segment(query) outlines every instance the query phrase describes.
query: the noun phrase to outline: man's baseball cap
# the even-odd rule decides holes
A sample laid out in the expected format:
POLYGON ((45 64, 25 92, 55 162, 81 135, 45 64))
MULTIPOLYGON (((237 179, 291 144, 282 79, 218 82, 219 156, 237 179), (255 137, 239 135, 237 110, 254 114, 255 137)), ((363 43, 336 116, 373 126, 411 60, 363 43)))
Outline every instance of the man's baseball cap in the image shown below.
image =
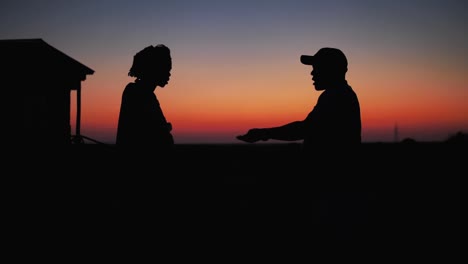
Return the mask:
POLYGON ((309 65, 318 65, 316 64, 331 66, 340 68, 347 69, 348 64, 347 59, 343 52, 339 49, 335 48, 325 47, 319 50, 315 55, 301 55, 300 60, 302 64, 309 65))

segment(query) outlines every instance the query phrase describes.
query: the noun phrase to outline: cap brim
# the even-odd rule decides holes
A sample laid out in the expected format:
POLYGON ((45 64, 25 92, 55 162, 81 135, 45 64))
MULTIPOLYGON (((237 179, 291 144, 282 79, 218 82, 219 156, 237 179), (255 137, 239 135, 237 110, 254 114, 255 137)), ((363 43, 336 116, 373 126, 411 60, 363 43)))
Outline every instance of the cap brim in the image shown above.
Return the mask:
POLYGON ((310 55, 302 55, 300 58, 301 63, 307 65, 313 65, 314 61, 314 56, 310 55))

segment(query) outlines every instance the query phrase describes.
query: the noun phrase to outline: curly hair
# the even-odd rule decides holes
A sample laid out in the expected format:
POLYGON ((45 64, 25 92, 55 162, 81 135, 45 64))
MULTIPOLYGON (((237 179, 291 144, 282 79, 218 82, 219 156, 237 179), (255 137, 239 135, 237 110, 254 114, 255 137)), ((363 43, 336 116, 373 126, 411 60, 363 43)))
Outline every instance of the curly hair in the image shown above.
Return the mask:
POLYGON ((170 69, 172 65, 170 50, 168 47, 162 44, 158 44, 155 46, 150 46, 146 47, 134 55, 133 63, 128 73, 128 75, 132 77, 141 78, 148 74, 154 74, 154 70, 160 69, 163 70, 170 69))

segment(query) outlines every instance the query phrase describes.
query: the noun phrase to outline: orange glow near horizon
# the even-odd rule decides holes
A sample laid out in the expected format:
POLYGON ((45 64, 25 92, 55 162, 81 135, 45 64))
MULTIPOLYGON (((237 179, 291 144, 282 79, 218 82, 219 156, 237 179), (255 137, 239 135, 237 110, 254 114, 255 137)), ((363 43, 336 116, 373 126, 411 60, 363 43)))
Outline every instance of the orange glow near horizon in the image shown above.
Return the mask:
MULTIPOLYGON (((235 135, 246 133, 249 128, 278 126, 294 121, 304 119, 314 106, 320 94, 314 89, 310 75, 311 67, 299 64, 296 60, 290 59, 287 72, 282 65, 268 64, 263 67, 260 63, 230 68, 223 66, 218 68, 204 67, 197 67, 189 62, 174 66, 170 82, 165 88, 157 87, 155 91, 168 121, 172 123, 174 136, 177 141, 185 143, 210 142, 235 142, 235 135)), ((371 59, 364 57, 362 62, 349 70, 347 80, 360 98, 363 141, 394 141, 394 129, 397 125, 403 137, 410 137, 422 140, 441 140, 458 131, 466 131, 468 127, 468 93, 464 74, 462 70, 450 72, 438 65, 424 65, 408 64, 398 67, 398 62, 389 62, 377 69, 371 59), (443 87, 450 87, 450 91, 443 87)), ((90 76, 82 83, 82 108, 81 131, 85 135, 108 142, 114 143, 122 92, 127 83, 134 80, 127 76, 126 64, 100 69, 101 73, 90 76)), ((76 109, 76 94, 72 93, 71 121, 74 132, 76 109)))
MULTIPOLYGON (((2 39, 40 38, 55 48, 93 70, 81 84, 81 134, 108 143, 115 142, 121 98, 124 87, 134 80, 127 75, 135 54, 149 45, 163 44, 170 47, 173 67, 168 85, 155 91, 167 120, 172 123, 175 141, 183 143, 236 142, 235 136, 255 127, 272 127, 304 119, 317 102, 320 92, 315 91, 311 77, 312 66, 300 64, 300 55, 314 55, 321 47, 333 47, 341 49, 348 59, 347 79, 360 99, 363 141, 389 141, 409 137, 419 140, 442 140, 459 131, 468 132, 468 39, 466 35, 466 1, 372 1, 288 1, 169 1, 123 1, 63 1, 52 4, 39 1, 3 1, 0 10, 2 39), (396 137, 395 126, 400 131, 396 137)), ((72 91, 70 121, 73 134, 76 122, 76 91, 72 91)), ((54 78, 55 70, 48 68, 48 78, 54 78)))
MULTIPOLYGON (((180 135, 190 141, 211 141, 215 142, 232 139, 239 134, 245 133, 249 128, 260 127, 271 127, 285 124, 289 122, 305 118, 315 103, 319 93, 311 89, 310 84, 303 83, 306 89, 296 89, 301 91, 300 95, 294 94, 293 87, 288 95, 280 89, 274 91, 266 97, 261 94, 261 89, 250 87, 250 97, 245 98, 238 92, 230 96, 208 95, 200 96, 190 99, 186 97, 172 98, 170 95, 171 89, 156 91, 167 120, 173 124, 173 133, 175 137, 180 135), (257 99, 264 98, 263 102, 257 99)), ((442 139, 450 134, 468 127, 467 115, 468 110, 464 103, 464 98, 447 100, 421 95, 421 100, 411 100, 412 95, 406 96, 397 93, 381 97, 362 92, 357 94, 360 98, 363 130, 363 141, 381 140, 385 141, 392 140, 394 126, 398 125, 402 131, 407 131, 407 137, 417 137, 421 134, 433 133, 436 139, 442 139)), ((115 138, 120 102, 121 91, 126 84, 115 84, 120 87, 111 96, 98 94, 91 99, 92 103, 86 103, 85 96, 82 108, 81 130, 84 135, 88 131, 106 142, 113 142, 115 138)), ((76 106, 72 97, 72 103, 71 124, 74 132, 76 106)), ((86 93, 91 94, 93 87, 87 87, 86 93)))

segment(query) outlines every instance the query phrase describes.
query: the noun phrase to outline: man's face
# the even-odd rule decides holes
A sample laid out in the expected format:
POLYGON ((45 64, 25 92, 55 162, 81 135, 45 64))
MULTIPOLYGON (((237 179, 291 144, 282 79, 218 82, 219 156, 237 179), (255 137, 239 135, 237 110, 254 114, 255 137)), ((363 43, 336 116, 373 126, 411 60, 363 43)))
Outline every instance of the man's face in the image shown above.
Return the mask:
POLYGON ((325 90, 327 86, 328 86, 333 83, 336 79, 336 75, 333 74, 333 70, 328 67, 326 66, 328 65, 322 65, 318 64, 313 66, 312 65, 313 69, 311 73, 314 87, 318 91, 325 90))
POLYGON ((334 86, 344 80, 344 73, 337 69, 334 65, 325 62, 321 63, 314 64, 311 74, 314 82, 315 90, 320 91, 324 90, 331 86, 334 86))

